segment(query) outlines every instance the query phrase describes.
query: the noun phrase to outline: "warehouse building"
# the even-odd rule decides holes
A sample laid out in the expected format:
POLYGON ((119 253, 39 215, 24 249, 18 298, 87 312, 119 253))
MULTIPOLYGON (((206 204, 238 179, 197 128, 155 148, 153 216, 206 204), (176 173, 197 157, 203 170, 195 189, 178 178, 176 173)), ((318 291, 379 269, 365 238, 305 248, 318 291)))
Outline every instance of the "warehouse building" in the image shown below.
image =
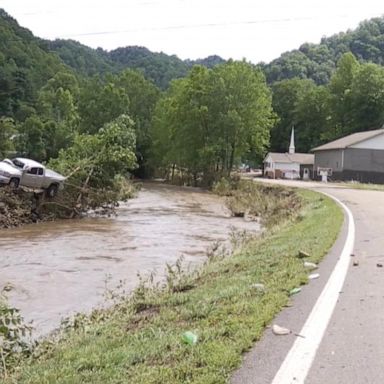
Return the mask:
POLYGON ((332 180, 351 180, 368 183, 384 183, 384 129, 375 130, 355 133, 331 142, 313 149, 314 157, 314 168, 318 176, 327 168, 332 180))

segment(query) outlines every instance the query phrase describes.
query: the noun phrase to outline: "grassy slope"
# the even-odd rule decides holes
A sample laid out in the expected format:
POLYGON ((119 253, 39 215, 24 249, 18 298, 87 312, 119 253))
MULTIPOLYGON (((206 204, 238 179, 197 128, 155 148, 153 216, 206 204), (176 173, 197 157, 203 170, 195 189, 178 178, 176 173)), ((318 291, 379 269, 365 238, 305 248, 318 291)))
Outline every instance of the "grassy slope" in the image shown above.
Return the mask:
POLYGON ((8 379, 5 383, 101 383, 202 383, 226 383, 232 371, 241 364, 242 354, 252 346, 262 333, 265 327, 289 300, 289 290, 306 282, 308 273, 297 256, 299 249, 311 254, 310 261, 318 262, 333 244, 339 232, 343 219, 343 214, 333 201, 310 191, 300 191, 305 203, 300 216, 292 223, 286 223, 260 239, 252 241, 230 258, 212 258, 199 273, 189 277, 173 274, 171 287, 159 293, 152 290, 138 289, 130 303, 122 303, 103 321, 97 321, 73 331, 66 339, 36 360, 23 366, 18 375, 8 379), (182 342, 182 333, 189 330, 195 331, 199 338, 197 344, 192 346, 182 342), (251 286, 256 283, 263 283, 266 287, 265 293, 251 286))

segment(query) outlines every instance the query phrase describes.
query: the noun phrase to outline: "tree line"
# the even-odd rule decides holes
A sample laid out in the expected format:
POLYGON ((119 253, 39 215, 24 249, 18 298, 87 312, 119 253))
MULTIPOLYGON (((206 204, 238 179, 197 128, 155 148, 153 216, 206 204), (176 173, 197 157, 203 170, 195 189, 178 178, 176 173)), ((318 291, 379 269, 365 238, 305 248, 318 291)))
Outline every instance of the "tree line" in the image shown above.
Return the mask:
POLYGON ((318 145, 355 132, 381 128, 384 122, 384 69, 381 65, 370 63, 359 63, 352 53, 345 53, 339 61, 337 67, 328 84, 324 85, 316 85, 313 80, 296 78, 280 81, 273 84, 273 107, 280 119, 271 131, 271 149, 277 151, 285 151, 287 147, 287 139, 293 125, 296 132, 296 147, 298 151, 305 152, 318 145))

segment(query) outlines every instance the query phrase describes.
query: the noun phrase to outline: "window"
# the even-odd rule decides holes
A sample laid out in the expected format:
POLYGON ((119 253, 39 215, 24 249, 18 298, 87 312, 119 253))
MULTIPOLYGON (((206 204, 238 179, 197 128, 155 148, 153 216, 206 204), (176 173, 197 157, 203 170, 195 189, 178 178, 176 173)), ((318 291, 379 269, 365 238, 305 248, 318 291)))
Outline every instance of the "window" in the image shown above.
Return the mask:
POLYGON ((34 168, 30 168, 27 172, 29 174, 42 176, 44 173, 43 168, 33 167, 34 168))
POLYGON ((16 159, 13 159, 12 161, 15 166, 21 169, 25 168, 24 167, 24 163, 16 159))
POLYGON ((38 168, 30 168, 27 172, 28 174, 37 175, 38 173, 38 168))

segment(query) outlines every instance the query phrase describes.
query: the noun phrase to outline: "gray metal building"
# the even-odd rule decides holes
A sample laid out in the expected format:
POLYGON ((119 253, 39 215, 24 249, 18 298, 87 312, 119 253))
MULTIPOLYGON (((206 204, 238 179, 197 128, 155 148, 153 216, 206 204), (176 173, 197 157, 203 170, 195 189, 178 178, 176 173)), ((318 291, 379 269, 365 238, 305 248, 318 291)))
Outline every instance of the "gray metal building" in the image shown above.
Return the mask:
POLYGON ((319 170, 319 168, 328 168, 332 170, 331 180, 352 180, 369 183, 384 183, 384 129, 377 130, 355 133, 331 142, 313 149, 312 150, 315 156, 314 161, 314 171, 319 170))

